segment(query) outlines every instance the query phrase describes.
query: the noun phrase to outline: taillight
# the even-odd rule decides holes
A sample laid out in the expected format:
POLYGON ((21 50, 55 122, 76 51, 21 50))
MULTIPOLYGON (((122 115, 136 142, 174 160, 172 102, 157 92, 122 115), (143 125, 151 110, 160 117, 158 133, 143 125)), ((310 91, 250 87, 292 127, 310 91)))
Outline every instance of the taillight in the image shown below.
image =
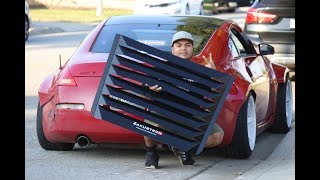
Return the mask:
POLYGON ((61 75, 58 80, 58 86, 77 86, 77 85, 74 79, 71 74, 68 70, 66 70, 62 73, 61 74, 61 75))
POLYGON ((277 15, 268 13, 260 12, 256 9, 254 8, 252 8, 247 11, 246 22, 247 24, 256 23, 272 23, 277 17, 277 15))

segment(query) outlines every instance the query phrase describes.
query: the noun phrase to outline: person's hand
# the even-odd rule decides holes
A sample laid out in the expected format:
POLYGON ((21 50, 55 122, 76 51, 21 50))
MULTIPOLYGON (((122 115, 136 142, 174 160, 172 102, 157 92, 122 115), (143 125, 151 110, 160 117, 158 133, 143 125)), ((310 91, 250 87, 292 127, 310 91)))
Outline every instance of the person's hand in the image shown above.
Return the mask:
POLYGON ((214 69, 216 69, 216 67, 214 63, 212 58, 212 54, 210 52, 209 57, 210 58, 205 57, 204 55, 202 56, 206 63, 205 66, 206 67, 214 69))
POLYGON ((160 86, 156 85, 152 86, 149 86, 149 89, 156 92, 160 92, 162 89, 160 86))

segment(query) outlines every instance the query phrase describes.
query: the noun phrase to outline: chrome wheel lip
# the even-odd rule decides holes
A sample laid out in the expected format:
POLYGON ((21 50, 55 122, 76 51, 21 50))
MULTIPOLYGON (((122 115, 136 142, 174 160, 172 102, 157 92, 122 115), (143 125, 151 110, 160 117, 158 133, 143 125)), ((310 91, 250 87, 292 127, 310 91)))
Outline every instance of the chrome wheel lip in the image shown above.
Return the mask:
POLYGON ((256 115, 255 104, 253 96, 250 96, 248 100, 247 119, 247 129, 249 145, 250 148, 253 152, 254 146, 255 148, 256 134, 256 115))
POLYGON ((292 84, 290 80, 289 80, 286 87, 286 119, 287 127, 291 127, 292 120, 293 116, 293 99, 292 88, 292 84))

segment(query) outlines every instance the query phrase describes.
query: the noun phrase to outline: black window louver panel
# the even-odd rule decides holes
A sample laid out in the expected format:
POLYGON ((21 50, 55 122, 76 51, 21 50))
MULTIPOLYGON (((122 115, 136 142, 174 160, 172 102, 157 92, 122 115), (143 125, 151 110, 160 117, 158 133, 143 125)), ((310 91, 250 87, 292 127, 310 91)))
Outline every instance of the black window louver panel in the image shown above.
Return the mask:
POLYGON ((234 80, 232 76, 177 57, 167 52, 162 51, 129 38, 121 35, 117 34, 114 40, 111 51, 92 106, 91 113, 95 118, 105 120, 160 142, 189 152, 194 155, 200 154, 212 130, 217 117, 234 80), (143 86, 145 84, 154 85, 158 85, 163 88, 161 92, 154 92, 143 86), (140 119, 148 119, 143 121, 140 119))

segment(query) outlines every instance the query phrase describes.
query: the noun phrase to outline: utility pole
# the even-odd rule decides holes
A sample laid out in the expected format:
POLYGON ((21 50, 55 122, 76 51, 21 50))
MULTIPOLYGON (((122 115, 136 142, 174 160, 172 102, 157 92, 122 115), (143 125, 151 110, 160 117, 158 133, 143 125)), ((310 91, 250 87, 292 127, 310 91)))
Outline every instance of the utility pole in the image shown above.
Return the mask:
POLYGON ((104 0, 96 0, 96 16, 101 16, 103 13, 103 5, 102 1, 104 0))

